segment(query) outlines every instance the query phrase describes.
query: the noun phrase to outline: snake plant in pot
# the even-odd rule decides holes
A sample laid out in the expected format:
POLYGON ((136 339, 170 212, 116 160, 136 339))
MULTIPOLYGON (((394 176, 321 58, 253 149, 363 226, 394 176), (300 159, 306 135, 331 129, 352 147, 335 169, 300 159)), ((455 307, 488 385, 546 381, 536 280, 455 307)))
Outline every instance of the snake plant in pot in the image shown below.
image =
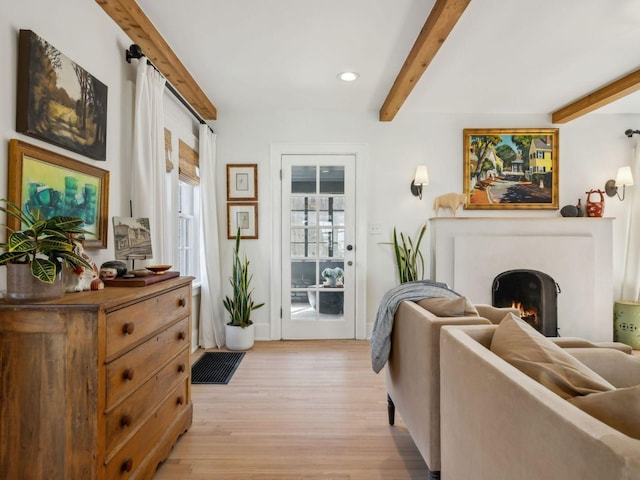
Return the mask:
POLYGON ((400 238, 399 240, 395 227, 393 231, 393 245, 398 275, 401 284, 412 281, 424 279, 424 258, 420 249, 420 245, 426 231, 426 225, 422 225, 417 238, 414 242, 410 236, 400 232, 400 238))
POLYGON ((74 251, 73 235, 81 235, 91 233, 79 227, 84 219, 59 215, 45 220, 39 209, 34 208, 28 211, 22 211, 19 206, 3 198, 0 210, 15 218, 26 228, 15 231, 3 224, 9 233, 6 243, 1 243, 0 247, 5 251, 0 255, 0 265, 7 265, 7 300, 12 301, 39 300, 63 297, 64 293, 64 285, 62 281, 62 267, 77 268, 93 268, 88 262, 74 251))
POLYGON ((226 325, 226 347, 231 350, 246 350, 252 347, 254 342, 254 327, 251 317, 252 311, 262 307, 265 303, 256 303, 253 299, 253 290, 251 286, 252 276, 249 272, 249 261, 245 253, 242 257, 239 253, 241 233, 238 228, 233 255, 233 266, 230 281, 233 291, 231 296, 226 295, 223 304, 226 310, 230 315, 230 320, 226 325))

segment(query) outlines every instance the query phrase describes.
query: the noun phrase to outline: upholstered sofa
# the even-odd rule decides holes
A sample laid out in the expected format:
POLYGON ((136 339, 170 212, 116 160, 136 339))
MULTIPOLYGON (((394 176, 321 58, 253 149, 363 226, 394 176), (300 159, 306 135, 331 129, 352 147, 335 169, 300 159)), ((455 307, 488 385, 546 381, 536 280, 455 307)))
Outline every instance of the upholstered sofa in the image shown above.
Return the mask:
POLYGON ((437 478, 440 467, 440 380, 439 375, 440 365, 439 344, 440 330, 443 325, 490 325, 498 322, 510 311, 515 311, 509 308, 498 308, 486 305, 470 305, 463 296, 456 299, 437 298, 421 300, 422 306, 412 301, 403 301, 399 305, 394 318, 391 340, 391 347, 386 370, 386 383, 389 406, 389 423, 393 425, 396 408, 430 471, 430 478, 437 478), (430 304, 431 311, 422 307, 430 304))
MULTIPOLYGON (((438 479, 441 468, 440 381, 440 331, 443 326, 484 325, 498 324, 509 312, 519 313, 516 309, 495 307, 488 305, 473 305, 465 297, 433 298, 421 300, 400 302, 394 316, 389 357, 386 366, 386 383, 388 398, 389 424, 394 425, 396 408, 429 469, 429 478, 438 479)), ((600 346, 617 348, 630 354, 631 348, 623 344, 612 342, 596 344, 574 337, 553 339, 563 347, 583 348, 600 346)))
MULTIPOLYGON (((611 349, 597 348, 561 349, 578 359, 587 370, 591 384, 583 391, 584 381, 573 379, 567 384, 562 373, 546 365, 542 375, 526 370, 536 362, 521 360, 508 362, 498 349, 491 350, 498 326, 491 325, 442 328, 440 349, 441 381, 441 467, 445 480, 540 480, 547 479, 580 480, 587 478, 626 480, 640 479, 640 441, 637 436, 640 424, 637 398, 640 388, 631 386, 640 384, 640 358, 611 349), (613 400, 595 416, 574 400, 582 401, 613 393, 631 392, 634 396, 623 405, 613 397, 598 397, 613 400), (600 381, 611 384, 604 392, 596 391, 600 381), (621 419, 624 426, 610 427, 621 419), (621 433, 625 429, 636 428, 632 433, 621 433), (573 389, 580 393, 576 396, 569 392, 573 389)), ((512 344, 508 350, 519 352, 512 344)))

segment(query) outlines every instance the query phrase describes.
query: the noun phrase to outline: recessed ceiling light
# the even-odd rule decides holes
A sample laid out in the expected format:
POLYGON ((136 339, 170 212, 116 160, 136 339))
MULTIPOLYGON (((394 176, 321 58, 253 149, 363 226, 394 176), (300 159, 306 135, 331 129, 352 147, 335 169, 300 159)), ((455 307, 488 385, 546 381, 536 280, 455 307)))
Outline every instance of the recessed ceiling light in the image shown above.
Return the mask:
POLYGON ((360 75, 356 72, 346 71, 347 72, 342 72, 337 75, 337 78, 341 80, 346 82, 350 82, 354 81, 358 79, 360 75))

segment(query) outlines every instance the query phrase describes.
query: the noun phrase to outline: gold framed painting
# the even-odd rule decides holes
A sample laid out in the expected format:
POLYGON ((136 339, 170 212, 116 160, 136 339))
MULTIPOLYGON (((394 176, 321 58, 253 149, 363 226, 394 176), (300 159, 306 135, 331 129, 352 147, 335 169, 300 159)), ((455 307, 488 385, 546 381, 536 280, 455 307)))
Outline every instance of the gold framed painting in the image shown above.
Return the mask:
POLYGON ((467 201, 465 209, 559 209, 559 130, 555 128, 505 128, 503 129, 464 129, 463 134, 464 162, 464 191, 467 201))
MULTIPOLYGON (((9 172, 8 199, 26 211, 37 207, 47 219, 57 215, 83 218, 84 223, 80 226, 91 233, 85 237, 84 246, 88 248, 107 248, 108 205, 109 173, 110 172, 12 138, 9 143, 9 172)), ((13 229, 20 229, 19 220, 8 216, 7 225, 13 229)))

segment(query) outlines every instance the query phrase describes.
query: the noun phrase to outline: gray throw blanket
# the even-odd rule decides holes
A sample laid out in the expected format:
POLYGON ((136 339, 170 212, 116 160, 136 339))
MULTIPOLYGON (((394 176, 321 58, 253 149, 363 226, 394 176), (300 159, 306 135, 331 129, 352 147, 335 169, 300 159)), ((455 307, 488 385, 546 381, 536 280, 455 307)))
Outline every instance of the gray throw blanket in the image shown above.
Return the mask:
POLYGON ((458 293, 449 289, 445 283, 434 282, 429 280, 424 280, 404 283, 388 291, 383 297, 380 302, 370 341, 372 368, 378 374, 388 360, 391 343, 391 335, 395 313, 401 301, 415 301, 427 298, 435 298, 439 297, 452 298, 461 297, 458 293))

